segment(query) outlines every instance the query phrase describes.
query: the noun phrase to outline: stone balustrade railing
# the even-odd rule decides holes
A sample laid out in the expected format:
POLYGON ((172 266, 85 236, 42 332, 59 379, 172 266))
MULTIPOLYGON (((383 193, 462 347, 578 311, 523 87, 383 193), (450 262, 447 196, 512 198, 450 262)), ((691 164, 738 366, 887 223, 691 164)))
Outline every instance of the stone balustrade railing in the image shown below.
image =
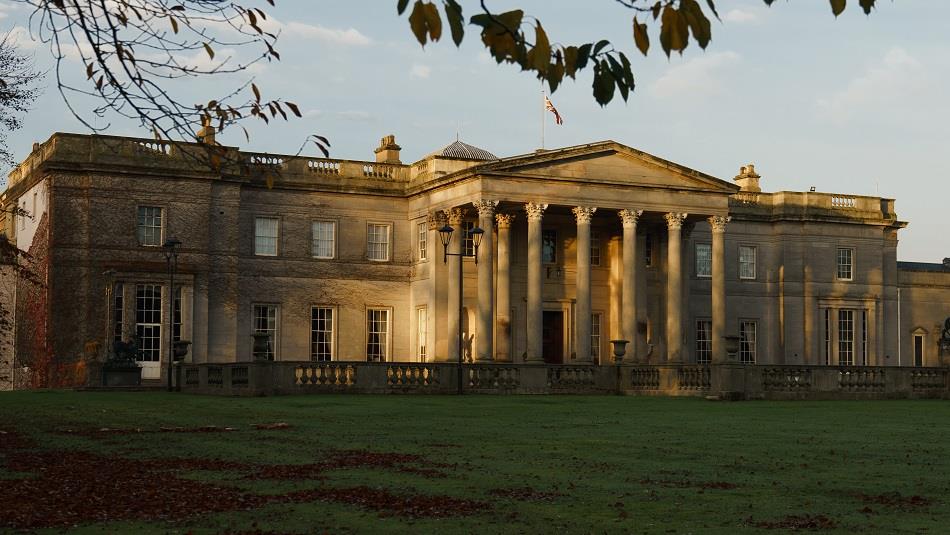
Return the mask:
MULTIPOLYGON (((462 388, 467 393, 513 394, 544 393, 698 396, 734 399, 825 399, 950 398, 950 368, 805 366, 801 365, 663 365, 625 364, 618 366, 479 363, 462 365, 462 388)), ((291 361, 217 364, 179 364, 174 378, 179 390, 186 392, 227 395, 264 395, 318 393, 398 393, 451 394, 457 392, 459 377, 457 364, 451 363, 291 362, 291 361)))

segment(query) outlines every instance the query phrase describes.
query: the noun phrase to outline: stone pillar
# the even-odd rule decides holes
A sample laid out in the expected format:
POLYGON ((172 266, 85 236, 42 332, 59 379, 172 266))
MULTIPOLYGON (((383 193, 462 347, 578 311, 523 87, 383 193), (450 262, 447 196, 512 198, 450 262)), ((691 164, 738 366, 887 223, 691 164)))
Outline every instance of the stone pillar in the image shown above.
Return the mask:
POLYGON ((480 200, 473 203, 478 212, 479 218, 478 226, 484 231, 477 254, 478 294, 478 319, 477 342, 475 360, 481 362, 493 360, 494 296, 493 271, 494 265, 493 227, 495 210, 499 201, 485 200, 480 200))
POLYGON ((682 347, 682 305, 683 295, 682 290, 681 229, 687 213, 671 213, 665 215, 668 227, 667 290, 667 308, 666 329, 667 361, 674 363, 683 362, 682 347))
POLYGON ((622 293, 621 330, 623 338, 630 342, 627 346, 627 353, 623 360, 630 362, 637 362, 638 355, 637 314, 636 302, 637 298, 636 288, 637 280, 637 240, 636 236, 638 220, 643 210, 631 210, 625 209, 618 212, 623 224, 622 269, 622 293))
POLYGON ((438 344, 440 328, 435 318, 439 317, 438 294, 439 271, 443 264, 441 256, 437 254, 443 251, 438 229, 446 224, 445 214, 441 211, 428 214, 427 219, 426 256, 428 260, 428 269, 429 277, 426 288, 427 292, 427 323, 426 327, 427 337, 426 343, 427 351, 427 361, 433 361, 440 360, 448 354, 444 349, 440 350, 438 344))
POLYGON ((446 212, 448 223, 454 230, 448 249, 452 256, 448 256, 447 301, 447 329, 448 349, 447 353, 450 361, 457 362, 459 357, 458 344, 458 337, 460 322, 459 310, 460 304, 459 290, 457 286, 462 265, 460 254, 462 250, 463 232, 463 222, 467 211, 463 208, 452 208, 446 212))
POLYGON ((511 225, 515 218, 515 214, 497 214, 495 218, 497 223, 498 233, 497 256, 496 292, 496 307, 497 329, 495 343, 495 360, 504 362, 511 361, 511 324, 510 312, 511 308, 510 291, 510 231, 511 225))
POLYGON ((542 340, 543 314, 542 301, 542 218, 548 204, 528 203, 525 206, 528 224, 528 255, 527 278, 527 317, 526 326, 527 348, 527 362, 543 363, 542 340))
POLYGON ((594 207, 579 206, 572 209, 577 224, 576 255, 576 279, 575 290, 576 300, 574 333, 575 337, 574 344, 576 361, 584 363, 591 362, 591 280, 590 254, 591 231, 590 226, 591 218, 596 211, 594 207))
POLYGON ((712 363, 725 363, 727 359, 724 340, 726 317, 724 235, 726 226, 730 219, 728 216, 713 216, 708 219, 712 232, 711 294, 711 313, 712 363))

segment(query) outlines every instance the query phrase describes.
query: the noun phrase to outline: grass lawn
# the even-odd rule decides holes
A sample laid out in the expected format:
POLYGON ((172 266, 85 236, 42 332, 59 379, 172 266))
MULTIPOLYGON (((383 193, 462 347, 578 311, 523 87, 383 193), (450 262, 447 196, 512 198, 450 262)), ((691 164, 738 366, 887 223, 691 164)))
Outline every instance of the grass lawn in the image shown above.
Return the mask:
POLYGON ((58 392, 0 393, 0 531, 17 529, 101 533, 369 533, 745 533, 816 529, 825 532, 942 533, 950 527, 950 403, 937 401, 715 403, 696 399, 559 396, 462 397, 382 396, 319 396, 240 399, 157 393, 86 393, 58 392))

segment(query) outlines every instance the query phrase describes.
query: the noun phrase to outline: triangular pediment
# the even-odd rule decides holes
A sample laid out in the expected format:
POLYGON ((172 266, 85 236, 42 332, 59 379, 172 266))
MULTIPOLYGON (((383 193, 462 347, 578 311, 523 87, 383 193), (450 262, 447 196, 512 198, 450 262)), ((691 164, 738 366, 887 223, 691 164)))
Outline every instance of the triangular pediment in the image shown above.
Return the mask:
POLYGON ((587 145, 547 151, 504 159, 477 167, 470 172, 482 175, 503 175, 527 178, 580 181, 584 182, 632 185, 636 186, 681 189, 732 194, 739 190, 738 186, 706 174, 612 141, 606 141, 587 145))

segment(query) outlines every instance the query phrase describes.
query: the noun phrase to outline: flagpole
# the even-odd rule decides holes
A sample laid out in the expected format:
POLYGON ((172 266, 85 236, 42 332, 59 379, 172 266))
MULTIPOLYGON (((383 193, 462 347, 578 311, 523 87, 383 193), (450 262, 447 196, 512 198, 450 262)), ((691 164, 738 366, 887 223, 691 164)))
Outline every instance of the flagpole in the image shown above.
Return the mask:
POLYGON ((544 99, 546 95, 543 86, 543 79, 541 82, 541 91, 542 95, 541 106, 541 148, 543 151, 545 144, 544 137, 545 119, 545 115, 546 111, 544 99))

